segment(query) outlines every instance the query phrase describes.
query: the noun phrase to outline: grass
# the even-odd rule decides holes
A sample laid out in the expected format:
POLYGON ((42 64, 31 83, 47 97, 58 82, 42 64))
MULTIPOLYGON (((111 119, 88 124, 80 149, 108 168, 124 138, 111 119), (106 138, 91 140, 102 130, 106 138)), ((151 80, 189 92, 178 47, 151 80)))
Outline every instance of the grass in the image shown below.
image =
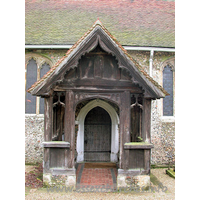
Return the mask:
POLYGON ((174 173, 173 169, 168 169, 170 170, 166 170, 166 175, 167 173, 170 177, 175 178, 175 171, 174 173))
MULTIPOLYGON (((157 169, 164 168, 168 168, 168 165, 151 165, 151 169, 157 169)), ((176 166, 174 165, 170 165, 174 168, 176 166)))

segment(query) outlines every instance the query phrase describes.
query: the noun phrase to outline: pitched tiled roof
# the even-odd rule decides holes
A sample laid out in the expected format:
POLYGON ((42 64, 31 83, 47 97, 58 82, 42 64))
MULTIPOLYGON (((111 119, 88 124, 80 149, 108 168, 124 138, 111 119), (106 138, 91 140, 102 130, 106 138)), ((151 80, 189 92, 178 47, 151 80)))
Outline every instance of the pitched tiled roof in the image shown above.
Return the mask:
POLYGON ((147 79, 155 86, 165 95, 169 95, 157 82, 153 80, 153 78, 149 76, 139 64, 133 59, 121 45, 116 39, 102 24, 98 19, 94 24, 79 40, 67 51, 66 55, 61 58, 43 77, 29 88, 28 91, 29 92, 31 93, 33 90, 48 78, 52 75, 62 62, 68 57, 83 40, 94 30, 96 26, 100 26, 109 36, 117 45, 124 53, 134 64, 141 74, 147 79))
POLYGON ((99 18, 111 33, 111 34, 115 36, 122 45, 144 46, 167 47, 175 47, 175 2, 171 0, 123 0, 57 0, 26 0, 25 5, 26 10, 25 29, 25 44, 74 44, 90 27, 95 20, 99 18))

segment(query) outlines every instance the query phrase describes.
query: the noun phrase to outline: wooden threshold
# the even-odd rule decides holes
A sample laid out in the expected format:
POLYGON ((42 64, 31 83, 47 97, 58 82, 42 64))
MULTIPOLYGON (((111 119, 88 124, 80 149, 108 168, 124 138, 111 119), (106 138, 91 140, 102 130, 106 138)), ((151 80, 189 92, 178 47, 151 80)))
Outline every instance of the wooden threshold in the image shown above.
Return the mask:
POLYGON ((106 162, 86 162, 84 165, 85 168, 117 168, 116 163, 106 162))

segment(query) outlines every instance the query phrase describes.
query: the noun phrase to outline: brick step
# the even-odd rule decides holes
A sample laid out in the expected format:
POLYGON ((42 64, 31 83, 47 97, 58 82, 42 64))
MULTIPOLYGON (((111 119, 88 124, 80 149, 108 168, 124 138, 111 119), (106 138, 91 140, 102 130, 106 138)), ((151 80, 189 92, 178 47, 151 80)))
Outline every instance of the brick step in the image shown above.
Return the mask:
POLYGON ((99 191, 103 192, 103 191, 107 192, 112 191, 115 189, 116 189, 116 185, 117 173, 116 164, 112 163, 111 164, 107 163, 107 165, 104 163, 81 163, 83 164, 79 164, 77 168, 77 173, 76 177, 77 177, 76 187, 77 191, 86 191, 95 192, 99 191), (102 168, 100 167, 103 166, 102 168))

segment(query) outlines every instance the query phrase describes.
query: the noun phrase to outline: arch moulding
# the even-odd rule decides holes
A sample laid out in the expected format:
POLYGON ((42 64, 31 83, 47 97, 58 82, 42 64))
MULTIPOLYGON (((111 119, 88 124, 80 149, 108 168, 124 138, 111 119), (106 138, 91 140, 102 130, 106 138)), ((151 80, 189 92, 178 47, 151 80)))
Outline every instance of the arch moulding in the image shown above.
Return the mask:
POLYGON ((76 123, 78 126, 77 141, 76 145, 77 153, 77 162, 81 162, 84 161, 84 124, 85 118, 87 115, 89 111, 98 106, 106 110, 110 116, 111 120, 111 148, 110 161, 112 162, 116 162, 118 161, 119 141, 119 130, 118 132, 119 117, 115 110, 111 105, 106 102, 99 99, 94 99, 96 100, 93 100, 83 107, 77 117, 76 123))

